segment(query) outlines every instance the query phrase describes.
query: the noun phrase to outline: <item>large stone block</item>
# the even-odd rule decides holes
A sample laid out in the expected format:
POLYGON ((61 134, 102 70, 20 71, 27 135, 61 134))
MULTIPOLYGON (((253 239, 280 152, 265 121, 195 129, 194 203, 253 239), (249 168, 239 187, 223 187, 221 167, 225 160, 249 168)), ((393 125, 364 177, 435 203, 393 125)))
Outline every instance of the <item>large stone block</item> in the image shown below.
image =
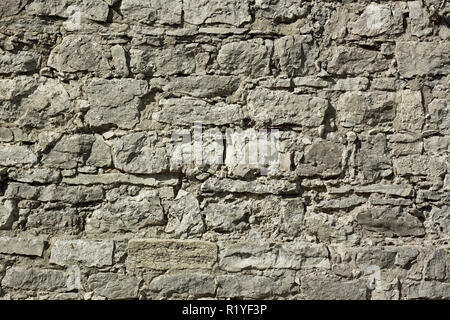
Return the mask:
POLYGON ((254 120, 259 126, 268 125, 293 125, 303 127, 318 127, 323 123, 329 104, 327 100, 309 95, 299 95, 283 91, 276 91, 263 88, 258 88, 250 92, 247 99, 250 118, 254 120))
POLYGON ((98 234, 104 233, 137 232, 150 226, 163 225, 165 221, 164 211, 161 205, 160 200, 155 191, 143 189, 135 196, 124 197, 119 199, 112 203, 104 203, 101 208, 95 210, 90 216, 86 218, 86 232, 98 234))
POLYGON ((218 232, 230 232, 244 228, 248 224, 244 221, 250 216, 251 212, 249 203, 245 202, 227 203, 223 202, 219 202, 215 203, 210 203, 204 208, 203 213, 205 216, 205 220, 206 224, 209 228, 218 232))
POLYGON ((36 256, 41 257, 43 253, 44 249, 44 241, 39 239, 33 238, 20 238, 4 237, 0 237, 0 253, 10 254, 14 254, 32 256, 36 256))
POLYGON ((291 269, 298 270, 303 269, 307 270, 312 269, 330 269, 327 247, 323 245, 304 242, 295 242, 283 244, 248 242, 240 242, 235 244, 225 245, 221 248, 219 258, 219 265, 221 269, 232 272, 236 272, 248 269, 264 270, 273 268, 278 269, 291 269))
POLYGON ((32 150, 28 146, 16 145, 10 145, 0 144, 0 166, 12 166, 31 165, 37 162, 37 157, 32 150))
POLYGON ((27 6, 27 11, 32 14, 43 16, 56 16, 64 18, 70 17, 72 12, 71 8, 77 8, 82 15, 82 16, 95 21, 106 22, 108 17, 109 11, 108 1, 100 0, 60 0, 49 6, 46 0, 35 0, 27 6))
POLYGON ((265 76, 270 74, 270 59, 273 46, 272 41, 259 39, 254 40, 234 42, 225 44, 221 47, 217 57, 217 61, 219 66, 219 70, 225 73, 238 75, 241 74, 253 77, 258 77, 265 76))
POLYGON ((148 290, 153 294, 165 299, 170 298, 180 298, 178 297, 189 298, 211 297, 215 296, 216 286, 215 279, 211 274, 203 272, 186 270, 175 270, 154 278, 148 286, 148 290))
POLYGON ((287 36, 279 38, 274 41, 274 52, 272 60, 274 61, 281 75, 296 76, 312 74, 316 71, 315 63, 319 53, 318 49, 314 45, 312 38, 308 36, 293 35, 295 36, 287 36))
POLYGON ((363 75, 367 76, 377 72, 384 71, 389 68, 389 62, 381 53, 374 51, 365 49, 358 47, 340 46, 333 49, 331 60, 329 61, 327 71, 333 74, 342 75, 363 75))
POLYGON ((53 243, 51 251, 50 263, 65 266, 81 263, 83 265, 90 267, 98 267, 109 266, 113 264, 113 260, 114 242, 111 240, 66 240, 58 239, 53 243))
POLYGON ((147 174, 160 173, 168 170, 169 166, 169 160, 167 150, 163 147, 156 147, 157 137, 156 132, 136 132, 134 133, 130 133, 114 140, 112 146, 113 160, 116 168, 128 173, 139 174, 147 174))
POLYGON ((421 282, 409 283, 408 285, 402 286, 402 291, 406 299, 450 299, 450 285, 449 283, 434 281, 423 281, 421 282))
POLYGON ((423 236, 425 233, 425 229, 422 222, 416 217, 410 214, 399 207, 378 206, 366 209, 361 209, 357 215, 356 219, 359 224, 364 228, 371 231, 379 232, 386 235, 409 236, 423 236))
POLYGON ((447 75, 450 71, 450 52, 448 48, 450 45, 448 42, 428 42, 406 41, 398 41, 396 44, 395 53, 399 72, 402 77, 408 78, 412 78, 416 76, 437 75, 447 75))
POLYGON ((250 5, 248 0, 183 0, 183 9, 185 14, 184 18, 187 23, 198 25, 220 23, 239 26, 246 22, 250 22, 251 18, 249 10, 250 5))
POLYGON ((52 128, 67 122, 73 115, 74 109, 74 105, 68 93, 60 81, 53 79, 39 77, 18 77, 13 80, 0 80, 0 100, 9 100, 12 102, 6 102, 4 106, 0 111, 0 119, 16 124, 22 127, 33 128, 52 128))
POLYGON ((3 287, 7 287, 22 290, 54 291, 54 290, 63 291, 67 290, 67 283, 68 275, 63 271, 47 269, 20 267, 13 267, 8 269, 1 283, 3 287))
POLYGON ((50 151, 49 153, 44 155, 41 162, 48 167, 64 169, 73 169, 83 165, 87 157, 91 150, 92 145, 95 139, 94 135, 81 135, 78 134, 74 135, 66 135, 61 138, 50 151))
POLYGON ((116 79, 112 80, 98 79, 93 79, 85 90, 87 92, 90 108, 85 117, 89 125, 93 127, 99 127, 111 125, 115 125, 122 129, 131 129, 139 122, 139 114, 140 98, 144 96, 148 90, 148 86, 146 81, 130 79, 116 79))
POLYGON ((350 128, 357 126, 374 126, 378 124, 394 120, 397 101, 396 93, 378 92, 369 92, 353 91, 343 93, 336 102, 337 120, 343 127, 350 128))
POLYGON ((292 286, 292 282, 288 283, 294 279, 280 277, 279 279, 273 277, 254 275, 221 275, 217 277, 218 286, 217 291, 217 297, 222 298, 236 298, 241 299, 245 298, 258 299, 265 299, 279 295, 280 296, 284 296, 290 293, 290 290, 292 286))
POLYGON ((58 201, 72 204, 94 202, 99 201, 103 199, 103 189, 98 186, 62 186, 58 185, 36 186, 18 183, 9 183, 5 193, 5 197, 18 199, 35 200, 46 202, 53 202, 58 201))
POLYGON ((61 43, 54 48, 51 52, 48 60, 47 65, 55 69, 59 72, 65 72, 69 73, 78 72, 91 72, 100 76, 108 76, 111 72, 112 69, 106 54, 109 51, 101 44, 95 36, 89 35, 68 35, 63 38, 61 43))
POLYGON ((296 174, 300 176, 313 176, 317 175, 326 177, 339 175, 342 171, 342 160, 344 148, 343 144, 336 143, 332 141, 322 140, 317 140, 305 149, 303 161, 296 163, 296 174))
POLYGON ((133 239, 128 242, 128 248, 127 267, 133 269, 149 269, 158 270, 181 269, 211 269, 217 260, 217 247, 214 243, 196 240, 169 240, 147 239, 133 239))
POLYGON ((196 197, 191 193, 184 190, 179 190, 176 199, 170 202, 167 211, 167 215, 168 221, 165 230, 167 233, 172 234, 176 237, 186 238, 200 235, 205 231, 205 227, 201 213, 199 203, 196 197))
POLYGON ((137 297, 140 280, 133 276, 128 275, 124 275, 113 273, 97 273, 90 276, 88 280, 88 285, 90 290, 94 291, 94 293, 109 299, 136 299, 137 297))
POLYGON ((424 176, 437 177, 445 175, 447 171, 447 157, 445 156, 412 155, 407 155, 409 156, 400 157, 393 160, 394 171, 397 175, 402 176, 424 176))
POLYGON ((67 205, 60 203, 49 208, 42 207, 32 210, 30 214, 27 216, 26 227, 27 231, 40 235, 61 236, 78 234, 84 230, 84 222, 83 214, 78 211, 77 209, 67 205))
POLYGON ((419 0, 414 1, 409 1, 407 2, 410 20, 411 26, 411 35, 419 37, 426 36, 432 33, 433 29, 430 22, 431 20, 426 8, 423 6, 423 2, 419 0))
POLYGON ((370 3, 365 9, 363 13, 353 22, 349 23, 348 28, 351 33, 363 36, 377 36, 383 34, 399 33, 403 31, 403 18, 399 12, 395 11, 393 12, 389 5, 384 4, 370 3))
POLYGON ((162 48, 155 48, 151 47, 130 49, 130 68, 133 73, 140 73, 146 75, 151 75, 155 77, 161 76, 163 77, 175 75, 188 75, 193 73, 196 69, 195 52, 195 48, 191 46, 178 45, 174 46, 169 46, 162 48))
POLYGON ((174 25, 181 23, 182 11, 182 0, 122 0, 120 9, 126 19, 137 21, 148 24, 156 23, 174 25))
POLYGON ((0 50, 0 74, 36 72, 38 70, 40 65, 41 59, 40 55, 35 53, 29 52, 19 52, 15 54, 6 51, 0 50))
POLYGON ((200 122, 204 125, 215 125, 238 124, 244 119, 244 115, 242 111, 242 107, 236 104, 227 104, 220 102, 216 104, 210 104, 202 100, 191 98, 187 98, 173 99, 164 99, 160 100, 161 111, 153 113, 152 118, 157 121, 167 123, 174 125, 194 125, 194 122, 200 122))
POLYGON ((435 128, 439 130, 444 134, 450 135, 450 99, 435 99, 430 103, 428 105, 428 113, 430 116, 430 122, 435 128))
POLYGON ((424 124, 425 119, 425 115, 422 102, 422 93, 419 91, 404 90, 399 93, 401 101, 397 107, 396 117, 393 122, 393 128, 400 132, 402 131, 411 132, 421 132, 424 124))
POLYGON ((341 281, 334 279, 330 279, 310 276, 302 278, 301 283, 301 290, 307 299, 320 300, 366 300, 366 282, 362 280, 341 281))
POLYGON ((289 22, 294 21, 299 18, 305 16, 307 12, 307 2, 298 0, 281 0, 277 1, 265 0, 256 0, 255 2, 256 16, 268 19, 271 19, 275 22, 289 22))

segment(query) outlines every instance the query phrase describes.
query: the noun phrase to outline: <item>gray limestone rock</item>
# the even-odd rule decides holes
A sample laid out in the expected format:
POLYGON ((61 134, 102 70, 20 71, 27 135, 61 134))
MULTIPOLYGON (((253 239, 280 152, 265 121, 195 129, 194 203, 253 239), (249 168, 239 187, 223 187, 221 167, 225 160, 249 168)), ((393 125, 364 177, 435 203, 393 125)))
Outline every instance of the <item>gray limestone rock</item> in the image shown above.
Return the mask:
POLYGON ((88 124, 93 127, 99 127, 113 125, 123 129, 132 129, 139 121, 139 116, 140 98, 147 94, 148 86, 146 81, 130 79, 116 79, 112 80, 98 79, 94 79, 85 90, 87 92, 90 108, 86 115, 86 119, 88 124))
POLYGON ((131 268, 159 270, 184 269, 211 269, 217 260, 217 247, 214 243, 197 240, 170 240, 148 239, 133 239, 128 242, 128 251, 127 266, 131 268))
POLYGON ((32 290, 47 291, 60 290, 65 291, 66 287, 67 275, 64 271, 47 269, 18 267, 14 267, 7 270, 5 275, 1 283, 4 287, 19 289, 32 290))
POLYGON ((62 0, 57 2, 53 5, 49 6, 45 0, 36 0, 29 4, 26 9, 30 14, 42 16, 56 16, 64 18, 67 18, 71 16, 71 8, 77 8, 79 12, 81 12, 83 16, 95 21, 106 22, 108 17, 109 9, 108 2, 103 0, 62 0))
POLYGON ((0 230, 8 229, 11 228, 12 223, 14 220, 17 214, 17 206, 15 202, 10 200, 4 200, 0 198, 0 230))
POLYGON ((270 59, 273 46, 272 41, 258 39, 260 40, 253 40, 233 42, 222 45, 218 54, 217 59, 219 70, 227 74, 245 75, 255 77, 265 76, 270 74, 270 59))
POLYGON ((357 18, 357 20, 349 24, 349 31, 354 34, 365 36, 377 36, 385 33, 390 34, 395 32, 399 33, 403 31, 403 26, 401 17, 397 14, 395 15, 388 4, 384 4, 370 3, 365 9, 363 13, 357 18))
POLYGON ((61 43, 54 48, 51 52, 48 60, 47 65, 55 69, 59 72, 67 73, 82 72, 91 72, 100 76, 106 76, 110 74, 112 69, 104 47, 94 36, 88 35, 81 36, 77 35, 68 35, 63 38, 61 43))
POLYGON ((134 132, 113 140, 112 150, 113 160, 115 167, 125 172, 135 174, 149 174, 160 173, 168 170, 169 162, 167 151, 164 147, 156 147, 156 142, 157 136, 155 132, 134 132))
POLYGON ((250 22, 251 18, 249 10, 249 0, 183 0, 183 9, 185 14, 184 18, 187 23, 196 25, 207 24, 220 23, 239 26, 246 22, 250 22))
POLYGON ((181 23, 182 13, 182 0, 153 0, 149 1, 139 0, 123 0, 121 3, 120 9, 126 19, 137 21, 147 24, 157 23, 160 24, 176 25, 181 23))
POLYGON ((148 47, 144 48, 132 48, 130 51, 130 68, 131 72, 154 76, 155 77, 162 76, 177 75, 177 74, 186 75, 193 74, 196 68, 195 51, 193 46, 176 45, 171 47, 161 48, 148 47))
POLYGON ((96 294, 103 296, 109 299, 137 299, 138 291, 140 280, 133 276, 116 274, 117 273, 97 273, 90 276, 88 280, 88 285, 90 289, 96 294))
POLYGON ((338 46, 340 47, 333 48, 331 60, 329 61, 327 71, 333 74, 342 75, 367 75, 378 72, 387 70, 389 67, 389 63, 383 55, 378 52, 357 47, 350 47, 338 46))
POLYGON ((18 145, 12 145, 0 144, 0 166, 6 166, 4 167, 10 166, 31 165, 37 162, 37 158, 35 154, 28 146, 18 145))
POLYGON ((294 21, 299 18, 305 16, 307 12, 307 5, 306 1, 290 0, 280 0, 275 2, 270 0, 256 0, 255 3, 256 12, 256 16, 273 20, 275 22, 289 22, 294 21))
POLYGON ((177 196, 169 205, 167 212, 168 221, 165 230, 168 233, 172 234, 176 237, 189 238, 200 235, 205 231, 205 225, 200 210, 199 202, 193 194, 180 189, 177 196))
POLYGON ((293 125, 303 127, 313 127, 320 126, 323 122, 329 104, 326 99, 319 98, 308 95, 298 95, 283 91, 277 91, 260 88, 251 91, 248 96, 247 101, 249 109, 249 116, 259 125, 293 125))
POLYGON ((358 280, 344 281, 340 281, 336 279, 330 279, 318 277, 306 277, 302 279, 301 288, 302 292, 307 299, 328 300, 366 300, 366 291, 367 289, 365 281, 358 280))
POLYGON ((89 267, 95 266, 99 267, 112 265, 113 261, 114 242, 111 240, 69 240, 57 239, 52 245, 50 260, 50 263, 62 266, 68 266, 74 264, 80 263, 89 267))
POLYGON ((153 113, 152 118, 157 121, 167 123, 174 125, 192 125, 196 122, 200 122, 204 125, 215 125, 238 124, 244 119, 244 117, 241 106, 234 104, 226 104, 221 102, 214 105, 208 103, 202 100, 191 98, 182 98, 180 99, 166 99, 160 100, 161 111, 153 113))
POLYGON ((406 78, 411 78, 415 76, 438 75, 444 75, 449 73, 450 69, 449 65, 450 59, 450 52, 445 49, 449 46, 448 42, 429 42, 407 41, 398 41, 396 44, 395 53, 400 75, 406 78))
POLYGON ((409 236, 419 236, 424 235, 425 231, 423 224, 418 218, 401 209, 400 207, 392 207, 381 206, 365 209, 361 209, 357 215, 356 220, 362 227, 370 231, 378 232, 386 235, 409 236))
POLYGON ((166 273, 153 279, 149 285, 148 290, 159 297, 167 299, 168 298, 181 297, 185 298, 194 297, 211 297, 215 295, 216 287, 215 279, 211 274, 203 272, 186 270, 179 270, 166 273))
POLYGON ((41 56, 38 54, 30 52, 18 52, 17 54, 13 54, 9 52, 0 49, 0 74, 36 72, 39 68, 41 60, 41 56))
POLYGON ((0 253, 9 254, 14 254, 32 256, 36 256, 41 257, 43 253, 44 249, 44 241, 34 238, 22 238, 4 237, 0 237, 0 253))
POLYGON ((160 202, 160 199, 153 190, 142 190, 139 194, 133 197, 128 197, 118 200, 113 203, 106 203, 100 208, 94 211, 91 216, 87 217, 86 222, 86 232, 92 234, 110 233, 131 232, 137 232, 150 226, 160 225, 164 225, 165 219, 164 212, 160 202))

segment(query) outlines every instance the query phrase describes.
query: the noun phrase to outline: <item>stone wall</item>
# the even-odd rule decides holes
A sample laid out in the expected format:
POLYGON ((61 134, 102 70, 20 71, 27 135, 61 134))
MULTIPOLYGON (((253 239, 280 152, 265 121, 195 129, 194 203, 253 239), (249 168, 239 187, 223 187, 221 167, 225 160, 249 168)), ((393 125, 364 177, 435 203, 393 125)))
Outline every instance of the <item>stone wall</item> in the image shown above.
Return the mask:
MULTIPOLYGON (((441 0, 405 1, 194 0, 3 0, 0 12, 0 296, 5 299, 158 299, 162 298, 329 299, 450 299, 450 3, 441 0), (194 134, 196 123, 214 132, 265 132, 276 139, 276 158, 260 163, 230 161, 238 150, 237 140, 204 136, 194 160, 189 152, 197 146, 191 140, 182 144, 173 137, 175 132, 194 134)), ((249 136, 242 147, 251 149, 255 137, 249 136)))

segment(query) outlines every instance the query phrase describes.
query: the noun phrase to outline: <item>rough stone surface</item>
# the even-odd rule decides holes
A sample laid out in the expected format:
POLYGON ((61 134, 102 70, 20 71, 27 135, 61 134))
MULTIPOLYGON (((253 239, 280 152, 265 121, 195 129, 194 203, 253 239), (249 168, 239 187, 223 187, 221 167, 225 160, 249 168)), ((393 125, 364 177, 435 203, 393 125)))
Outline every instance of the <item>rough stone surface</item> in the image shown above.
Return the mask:
POLYGON ((134 299, 137 297, 139 284, 140 281, 136 278, 132 276, 120 275, 113 273, 98 273, 89 277, 88 281, 88 285, 91 290, 96 294, 103 296, 109 299, 134 299))
POLYGON ((31 256, 38 256, 38 257, 42 256, 44 249, 44 241, 36 239, 13 238, 9 237, 0 237, 0 253, 9 254, 15 254, 31 256))
POLYGON ((139 268, 159 270, 180 269, 210 269, 216 263, 217 257, 217 248, 215 244, 209 242, 194 240, 130 240, 128 244, 128 253, 129 257, 127 261, 132 267, 139 268))
POLYGON ((195 299, 367 299, 371 300, 450 299, 450 52, 449 3, 442 0, 380 1, 230 0, 3 0, 0 7, 0 299, 122 300, 195 299))
POLYGON ((54 264, 65 266, 76 263, 80 263, 87 266, 98 266, 98 267, 110 265, 112 264, 114 245, 113 241, 109 240, 56 240, 52 246, 51 253, 50 262, 54 264))

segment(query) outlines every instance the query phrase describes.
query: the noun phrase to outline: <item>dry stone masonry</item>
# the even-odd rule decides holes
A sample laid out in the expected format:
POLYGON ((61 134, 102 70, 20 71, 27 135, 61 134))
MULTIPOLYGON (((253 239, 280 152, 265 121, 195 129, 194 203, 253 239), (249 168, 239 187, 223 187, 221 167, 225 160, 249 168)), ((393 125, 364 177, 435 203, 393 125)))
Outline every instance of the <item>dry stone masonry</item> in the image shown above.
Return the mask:
POLYGON ((202 298, 281 299, 450 299, 450 2, 443 0, 391 1, 221 0, 3 0, 0 9, 0 298, 7 299, 197 299, 202 298), (276 156, 262 163, 232 161, 241 151, 251 158, 264 134, 276 141, 276 156), (195 139, 200 123, 203 135, 200 145, 195 139))

